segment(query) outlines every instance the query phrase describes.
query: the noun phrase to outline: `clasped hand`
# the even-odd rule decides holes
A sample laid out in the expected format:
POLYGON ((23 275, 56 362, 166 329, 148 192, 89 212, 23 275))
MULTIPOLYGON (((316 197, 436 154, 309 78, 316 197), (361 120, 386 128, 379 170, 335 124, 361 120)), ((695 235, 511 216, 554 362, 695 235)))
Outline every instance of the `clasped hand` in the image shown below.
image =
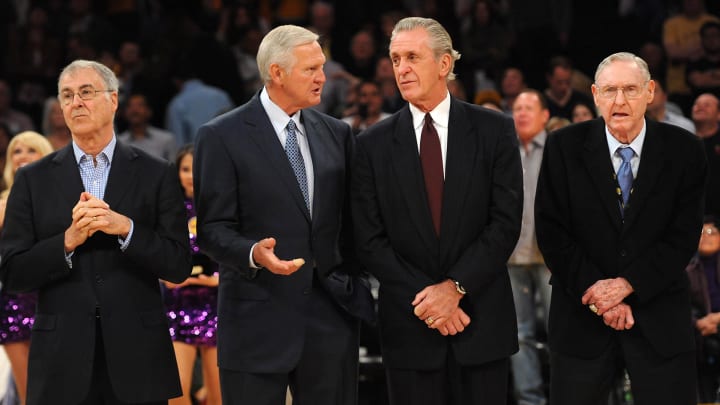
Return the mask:
POLYGON ((72 223, 65 233, 65 248, 66 252, 71 252, 84 243, 91 236, 98 231, 103 232, 109 235, 118 235, 123 238, 126 237, 130 230, 130 219, 110 209, 108 204, 87 192, 82 192, 78 202, 73 208, 72 213, 72 223))
POLYGON ((586 290, 582 298, 583 305, 593 306, 596 314, 603 317, 603 322, 608 326, 616 330, 623 330, 632 328, 634 324, 634 319, 631 307, 622 301, 634 291, 629 282, 625 278, 619 277, 612 279, 607 279, 599 280, 586 290))
POLYGON ((435 329, 444 336, 451 335, 455 335, 463 331, 470 322, 470 318, 459 306, 459 302, 462 297, 457 291, 454 283, 450 280, 446 280, 440 283, 428 286, 418 293, 416 295, 412 303, 414 307, 414 314, 430 328, 435 329))

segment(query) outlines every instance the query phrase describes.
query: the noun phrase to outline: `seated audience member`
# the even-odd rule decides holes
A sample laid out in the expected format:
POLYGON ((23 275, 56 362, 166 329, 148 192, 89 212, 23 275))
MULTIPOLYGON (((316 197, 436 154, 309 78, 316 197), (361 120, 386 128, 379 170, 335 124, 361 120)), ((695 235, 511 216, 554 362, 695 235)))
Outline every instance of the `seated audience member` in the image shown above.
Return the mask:
POLYGON ((357 87, 356 92, 356 102, 353 114, 345 117, 341 119, 352 127, 354 133, 357 134, 377 122, 392 115, 381 110, 383 100, 379 84, 373 81, 363 81, 357 87))
POLYGON ((548 121, 545 127, 546 131, 549 133, 569 125, 573 123, 569 120, 563 117, 551 117, 548 121))
POLYGON ((569 59, 561 56, 556 56, 550 60, 549 67, 546 76, 548 87, 544 92, 548 105, 550 116, 556 116, 571 119, 573 106, 579 102, 592 103, 592 99, 585 94, 577 91, 571 86, 571 79, 573 75, 573 68, 569 59))
POLYGON ((687 81, 692 91, 693 95, 697 96, 702 93, 709 92, 720 98, 720 23, 712 21, 702 25, 700 29, 700 35, 703 51, 703 55, 697 60, 688 62, 686 69, 686 75, 687 81))
POLYGON ((597 117, 597 113, 594 105, 581 102, 577 102, 572 109, 572 115, 571 119, 572 123, 576 123, 591 120, 597 117))
POLYGON ((71 135, 64 118, 59 100, 55 97, 48 97, 44 104, 42 122, 42 128, 43 134, 50 143, 54 150, 58 150, 67 145, 71 142, 71 135))
POLYGON ((703 226, 697 254, 691 261, 686 270, 691 284, 692 320, 696 330, 698 379, 698 396, 699 402, 715 402, 720 378, 720 335, 718 335, 718 325, 720 321, 720 232, 717 227, 715 217, 706 215, 703 226))
POLYGON ((703 93, 696 99, 692 108, 692 119, 696 126, 696 135, 702 139, 705 149, 706 156, 708 164, 708 178, 706 184, 706 192, 705 213, 714 215, 716 218, 720 218, 720 108, 720 100, 715 96, 709 93, 703 93))
POLYGON ((117 136, 119 140, 127 144, 135 146, 153 155, 169 161, 175 158, 176 150, 176 146, 175 137, 172 133, 150 125, 150 121, 152 116, 152 111, 145 96, 140 94, 134 94, 129 97, 126 104, 124 114, 128 124, 128 129, 117 136))
POLYGON ((519 68, 513 67, 508 67, 502 73, 500 85, 500 90, 502 98, 501 105, 502 109, 509 114, 512 114, 512 108, 515 98, 527 87, 523 73, 519 68))
POLYGON ((9 83, 5 80, 0 79, 0 123, 4 123, 9 129, 12 135, 16 134, 20 132, 34 130, 34 127, 31 118, 26 114, 12 108, 12 92, 9 83))
POLYGON ((692 133, 695 133, 695 126, 692 121, 682 115, 675 112, 667 108, 668 98, 666 93, 660 80, 656 80, 654 99, 648 104, 647 111, 647 116, 659 122, 662 122, 678 126, 692 133))

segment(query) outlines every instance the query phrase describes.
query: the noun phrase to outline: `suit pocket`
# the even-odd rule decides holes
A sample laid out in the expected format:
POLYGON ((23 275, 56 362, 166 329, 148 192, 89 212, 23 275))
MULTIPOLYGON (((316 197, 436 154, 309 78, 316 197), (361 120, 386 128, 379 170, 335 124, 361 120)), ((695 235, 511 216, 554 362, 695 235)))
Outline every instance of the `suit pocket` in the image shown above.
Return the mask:
POLYGON ((56 324, 57 316, 55 315, 40 314, 36 314, 34 320, 32 331, 41 330, 53 330, 56 328, 56 324))

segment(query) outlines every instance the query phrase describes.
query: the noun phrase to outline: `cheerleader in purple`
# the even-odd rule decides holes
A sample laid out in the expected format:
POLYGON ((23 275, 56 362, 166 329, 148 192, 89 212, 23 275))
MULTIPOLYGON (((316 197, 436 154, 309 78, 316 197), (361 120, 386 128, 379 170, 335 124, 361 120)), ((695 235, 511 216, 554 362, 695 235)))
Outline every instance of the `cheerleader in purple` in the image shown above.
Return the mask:
POLYGON ((183 396, 169 401, 170 405, 191 405, 191 386, 194 365, 198 349, 201 357, 204 385, 206 392, 205 405, 221 405, 221 400, 216 338, 217 324, 217 292, 218 280, 217 265, 200 252, 196 239, 196 215, 193 203, 193 183, 192 170, 193 152, 192 145, 187 145, 178 152, 176 163, 178 168, 180 182, 184 190, 190 241, 193 257, 193 275, 179 285, 164 281, 166 288, 165 299, 171 334, 178 364, 183 396))
MULTIPOLYGON (((3 346, 9 360, 19 399, 21 404, 25 404, 27 380, 27 371, 31 329, 33 324, 37 297, 34 292, 20 294, 10 293, 2 289, 0 293, 0 342, 3 346)), ((7 156, 3 176, 7 188, 0 195, 0 229, 4 222, 6 203, 17 169, 29 163, 36 161, 52 152, 52 147, 44 136, 35 132, 27 131, 19 134, 12 138, 7 147, 7 156)))

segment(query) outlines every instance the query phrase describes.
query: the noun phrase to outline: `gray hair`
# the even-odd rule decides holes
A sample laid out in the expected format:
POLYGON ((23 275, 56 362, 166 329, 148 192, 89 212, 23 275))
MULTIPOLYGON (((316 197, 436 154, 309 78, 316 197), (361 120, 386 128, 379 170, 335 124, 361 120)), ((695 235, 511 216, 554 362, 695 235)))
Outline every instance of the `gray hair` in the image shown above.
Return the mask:
POLYGON ((277 64, 286 71, 292 68, 296 62, 293 51, 296 47, 318 41, 319 36, 305 28, 293 25, 283 25, 275 28, 265 35, 259 46, 256 59, 260 75, 264 83, 271 82, 270 71, 271 64, 277 64))
MULTIPOLYGON (((105 65, 98 62, 86 60, 75 60, 65 67, 60 74, 58 81, 58 97, 60 97, 60 83, 66 74, 67 75, 72 74, 79 70, 88 69, 94 70, 100 77, 106 89, 117 93, 119 88, 119 82, 114 72, 105 65)), ((108 92, 105 92, 105 97, 109 100, 112 93, 108 92)))
POLYGON ((641 58, 632 53, 628 52, 619 52, 611 55, 607 57, 598 65, 594 78, 595 83, 597 83, 598 78, 602 71, 609 65, 614 62, 619 61, 635 63, 641 70, 643 75, 646 82, 650 80, 651 77, 647 63, 641 58))
POLYGON ((451 37, 441 24, 435 20, 430 18, 414 17, 407 17, 399 21, 395 26, 392 32, 391 38, 391 42, 395 39, 396 35, 401 32, 414 30, 420 28, 424 29, 428 33, 429 39, 429 46, 437 60, 443 55, 448 53, 451 57, 451 62, 450 69, 447 80, 454 80, 456 77, 454 70, 455 61, 459 60, 461 55, 457 50, 453 49, 451 37))

